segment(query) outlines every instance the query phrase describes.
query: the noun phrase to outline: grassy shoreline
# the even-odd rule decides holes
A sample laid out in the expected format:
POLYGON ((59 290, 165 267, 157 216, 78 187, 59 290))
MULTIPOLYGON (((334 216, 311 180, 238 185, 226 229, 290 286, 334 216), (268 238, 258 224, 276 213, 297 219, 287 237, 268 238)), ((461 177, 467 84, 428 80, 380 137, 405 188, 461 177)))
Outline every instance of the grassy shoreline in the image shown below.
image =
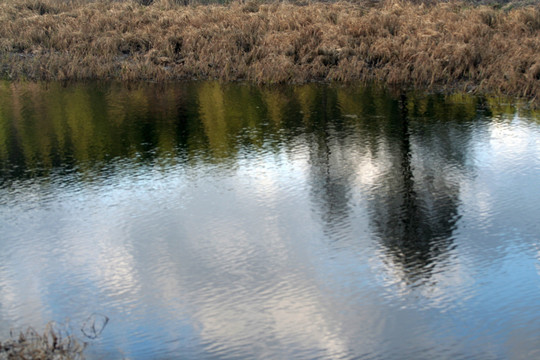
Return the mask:
POLYGON ((393 86, 413 87, 451 91, 455 89, 493 93, 526 98, 536 103, 540 100, 540 4, 503 9, 462 2, 439 3, 430 5, 391 0, 375 4, 366 2, 311 3, 302 5, 283 3, 233 3, 226 5, 179 5, 171 0, 157 0, 148 7, 133 1, 118 1, 7 0, 0 4, 0 75, 9 79, 58 80, 108 79, 166 81, 185 79, 217 79, 225 81, 244 80, 259 83, 299 83, 313 81, 361 82, 376 81, 393 86))

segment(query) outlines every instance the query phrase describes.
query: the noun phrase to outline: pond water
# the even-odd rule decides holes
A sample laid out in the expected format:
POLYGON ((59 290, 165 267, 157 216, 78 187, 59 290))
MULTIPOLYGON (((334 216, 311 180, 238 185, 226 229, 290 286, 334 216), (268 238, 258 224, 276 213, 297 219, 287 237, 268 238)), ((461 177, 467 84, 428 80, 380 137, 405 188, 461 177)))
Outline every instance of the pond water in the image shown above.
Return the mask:
POLYGON ((204 82, 163 85, 141 84, 45 84, 0 82, 0 340, 9 337, 9 330, 32 326, 40 332, 50 320, 66 324, 73 335, 90 344, 85 353, 89 359, 211 359, 331 359, 540 359, 540 114, 516 109, 489 98, 460 95, 449 96, 408 93, 396 94, 374 87, 363 88, 320 85, 258 88, 246 85, 204 82), (97 312, 111 319, 98 338, 88 340, 80 330, 88 316, 97 312))

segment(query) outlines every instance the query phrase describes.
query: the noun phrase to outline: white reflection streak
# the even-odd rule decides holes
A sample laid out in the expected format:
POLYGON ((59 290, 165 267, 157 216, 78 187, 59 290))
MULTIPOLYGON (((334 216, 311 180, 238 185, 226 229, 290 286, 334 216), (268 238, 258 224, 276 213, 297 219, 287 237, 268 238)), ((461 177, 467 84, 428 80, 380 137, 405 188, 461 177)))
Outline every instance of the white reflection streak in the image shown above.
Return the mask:
POLYGON ((298 294, 291 294, 282 299, 275 299, 275 305, 271 310, 272 316, 275 322, 276 333, 280 334, 284 334, 287 339, 296 339, 303 343, 307 348, 310 343, 325 351, 329 357, 339 357, 344 356, 347 352, 347 344, 339 337, 339 330, 331 320, 326 317, 324 306, 315 300, 315 298, 298 294))
MULTIPOLYGON (((328 312, 325 305, 317 300, 318 290, 309 275, 305 276, 301 273, 296 273, 292 276, 286 272, 282 281, 262 294, 245 293, 237 295, 232 300, 227 294, 231 284, 219 283, 211 291, 211 295, 198 293, 193 295, 203 298, 191 300, 200 306, 195 316, 202 327, 201 336, 205 342, 228 347, 242 346, 258 337, 254 334, 265 332, 265 338, 272 338, 271 334, 278 339, 283 349, 292 344, 311 351, 317 349, 325 352, 328 357, 338 357, 347 354, 347 343, 341 338, 339 325, 328 312)), ((265 217, 264 229, 258 229, 264 237, 264 241, 253 239, 253 232, 249 229, 241 231, 230 224, 238 224, 238 219, 231 218, 215 223, 211 233, 212 242, 203 250, 222 255, 214 257, 212 266, 221 273, 229 272, 244 273, 238 281, 242 282, 250 277, 249 270, 243 269, 244 265, 257 259, 250 259, 257 251, 256 247, 265 246, 265 271, 283 268, 291 251, 289 242, 280 235, 281 229, 278 221, 280 188, 279 172, 272 166, 264 163, 264 168, 240 170, 244 174, 252 174, 252 189, 236 189, 236 197, 243 201, 247 201, 254 196, 264 198, 265 209, 258 212, 258 216, 265 217)), ((304 169, 304 159, 300 159, 301 164, 291 164, 291 169, 304 169)), ((303 183, 305 175, 301 170, 297 183, 303 183)), ((246 229, 246 225, 241 225, 240 229, 246 229)), ((275 275, 281 276, 278 269, 275 275)), ((235 284, 242 290, 241 284, 235 284)), ((262 343, 257 346, 264 348, 262 343)))
MULTIPOLYGON (((510 123, 499 123, 495 122, 491 124, 490 129, 491 135, 490 144, 493 149, 493 154, 508 154, 508 156, 515 158, 521 158, 521 154, 527 152, 529 141, 530 133, 523 128, 514 126, 510 123)), ((514 121, 520 121, 519 117, 515 116, 514 121)))
POLYGON ((46 283, 38 275, 44 267, 44 263, 34 260, 26 261, 24 254, 18 254, 22 256, 13 256, 14 263, 0 268, 0 311, 2 314, 0 318, 4 319, 4 323, 0 325, 0 331, 5 332, 13 328, 16 330, 23 330, 27 327, 45 323, 50 320, 44 312, 47 307, 47 303, 43 299, 43 284, 46 283), (15 269, 15 271, 9 271, 6 269, 15 269))
POLYGON ((358 164, 356 170, 356 174, 357 186, 372 186, 376 184, 376 180, 379 178, 383 171, 380 166, 377 166, 377 164, 382 162, 377 162, 370 156, 365 156, 363 157, 359 157, 358 164))
MULTIPOLYGON (((243 342, 250 342, 255 334, 264 332, 266 337, 273 338, 268 334, 272 334, 280 341, 281 347, 286 348, 293 343, 295 348, 300 348, 312 350, 319 349, 325 352, 328 357, 336 358, 345 355, 347 351, 347 345, 340 335, 340 329, 326 313, 324 305, 317 301, 313 294, 316 290, 310 291, 303 294, 298 292, 296 288, 306 288, 304 283, 290 283, 286 291, 281 290, 264 299, 258 298, 254 301, 246 300, 240 303, 220 302, 218 297, 201 308, 197 314, 197 318, 203 328, 201 335, 207 342, 230 346, 241 346, 243 342)), ((265 344, 260 344, 263 348, 265 344)))
POLYGON ((478 189, 469 189, 474 191, 467 194, 465 190, 463 192, 464 196, 462 197, 468 200, 468 198, 472 199, 474 202, 469 205, 474 207, 474 214, 480 219, 478 220, 487 221, 491 219, 493 211, 493 201, 492 197, 490 193, 485 191, 478 191, 478 189))
MULTIPOLYGON (((107 292, 114 296, 124 294, 126 290, 138 288, 137 274, 133 256, 130 251, 129 241, 122 225, 117 223, 111 224, 109 220, 108 211, 85 216, 76 213, 65 223, 70 225, 64 229, 64 238, 72 244, 63 244, 65 248, 70 249, 63 260, 69 268, 79 269, 91 276, 100 289, 107 288, 107 292), (83 223, 80 218, 84 219, 83 223)), ((126 204, 126 209, 115 207, 113 211, 118 212, 113 218, 118 219, 120 213, 124 213, 127 218, 130 207, 126 204)))
POLYGON ((122 295, 126 292, 136 292, 140 287, 136 275, 133 256, 123 245, 113 245, 111 240, 107 241, 103 238, 102 242, 107 242, 106 250, 101 252, 97 259, 97 272, 99 275, 102 283, 108 287, 108 291, 113 295, 122 295))

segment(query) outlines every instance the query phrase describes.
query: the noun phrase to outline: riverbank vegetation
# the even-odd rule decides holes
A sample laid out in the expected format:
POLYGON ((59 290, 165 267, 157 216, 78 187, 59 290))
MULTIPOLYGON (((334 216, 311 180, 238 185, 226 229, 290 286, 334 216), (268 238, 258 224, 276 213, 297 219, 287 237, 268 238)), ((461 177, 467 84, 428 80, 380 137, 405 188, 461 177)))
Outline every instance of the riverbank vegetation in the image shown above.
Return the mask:
POLYGON ((0 360, 24 360, 28 359, 37 360, 47 360, 51 359, 58 360, 80 360, 84 359, 83 352, 86 345, 79 341, 72 336, 63 333, 54 328, 55 323, 51 322, 46 327, 42 334, 35 331, 32 327, 23 332, 21 331, 18 336, 13 336, 8 340, 0 343, 0 360))
POLYGON ((92 79, 150 80, 155 81, 193 79, 245 80, 258 83, 275 83, 319 81, 365 82, 378 81, 390 85, 452 90, 491 92, 538 100, 540 96, 540 5, 514 6, 490 6, 459 2, 416 3, 396 0, 385 0, 381 2, 293 3, 234 2, 226 5, 183 5, 173 0, 156 0, 148 5, 133 1, 4 0, 0 5, 0 69, 3 77, 11 79, 74 80, 92 79))

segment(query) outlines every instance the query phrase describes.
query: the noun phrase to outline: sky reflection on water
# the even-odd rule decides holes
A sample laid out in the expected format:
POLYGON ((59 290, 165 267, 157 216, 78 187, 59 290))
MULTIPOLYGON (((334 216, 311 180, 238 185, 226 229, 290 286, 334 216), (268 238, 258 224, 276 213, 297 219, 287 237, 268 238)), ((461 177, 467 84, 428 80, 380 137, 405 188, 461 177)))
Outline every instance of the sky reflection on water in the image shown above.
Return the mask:
POLYGON ((379 89, 315 85, 273 88, 197 83, 162 85, 79 84, 66 86, 2 82, 0 86, 0 334, 8 334, 10 328, 41 327, 51 319, 62 323, 67 316, 76 336, 85 318, 95 311, 111 318, 101 337, 93 341, 87 351, 90 358, 274 358, 449 359, 536 358, 540 352, 540 271, 539 222, 540 128, 537 114, 499 106, 492 98, 407 94, 396 96, 379 89))

